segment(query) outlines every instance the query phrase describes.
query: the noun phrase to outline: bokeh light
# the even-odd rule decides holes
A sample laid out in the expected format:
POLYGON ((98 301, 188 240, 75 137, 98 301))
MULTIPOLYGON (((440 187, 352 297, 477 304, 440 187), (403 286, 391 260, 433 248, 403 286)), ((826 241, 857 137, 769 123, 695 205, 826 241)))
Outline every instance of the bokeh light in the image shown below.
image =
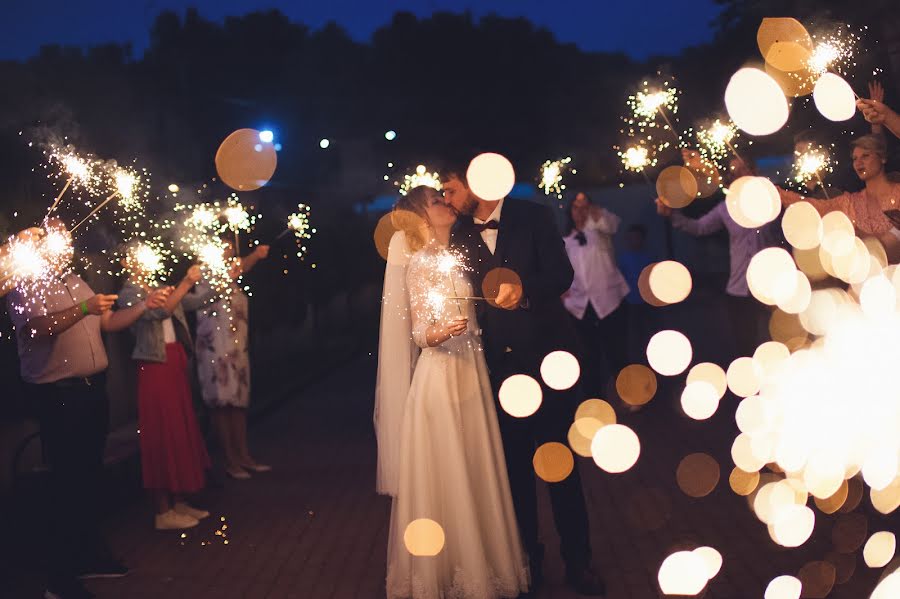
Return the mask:
POLYGON ((501 385, 498 395, 501 406, 508 414, 518 418, 523 418, 533 415, 539 408, 542 401, 542 391, 539 383, 532 377, 522 374, 517 374, 506 379, 501 385))
POLYGON ((570 353, 565 351, 554 351, 547 355, 543 360, 540 367, 541 376, 549 388, 556 390, 564 390, 572 388, 578 380, 581 372, 579 363, 576 357, 570 353))
POLYGON ((512 165, 508 159, 498 153, 484 153, 475 157, 468 166, 466 177, 471 191, 478 197, 484 200, 493 201, 505 198, 513 189, 515 182, 515 173, 512 165))
POLYGON ((699 189, 697 179, 691 170, 682 166, 674 165, 666 168, 659 175, 656 182, 656 191, 662 202, 674 209, 682 208, 690 204, 698 195, 699 189))
POLYGON ((620 398, 627 404, 633 406, 640 406, 646 404, 655 396, 658 385, 654 372, 646 366, 638 364, 626 366, 619 374, 616 380, 616 391, 620 398))
POLYGON ((679 262, 669 260, 653 264, 649 277, 649 286, 654 296, 667 304, 679 303, 688 297, 692 288, 692 278, 687 268, 679 262))
POLYGON ((688 367, 692 359, 693 353, 690 341, 683 333, 671 330, 657 332, 650 340, 647 349, 647 356, 650 366, 657 372, 665 376, 673 376, 683 373, 688 367))
POLYGON ((770 135, 782 128, 787 121, 789 114, 788 103, 782 90, 774 79, 764 71, 753 68, 742 68, 733 75, 726 89, 725 102, 728 113, 733 122, 741 129, 751 135, 758 136, 770 135))
POLYGON ((679 487, 689 497, 700 498, 709 495, 716 487, 720 478, 720 469, 717 461, 706 453, 695 453, 687 456, 681 460, 676 470, 676 480, 679 487))
POLYGON ((445 541, 445 535, 443 529, 440 524, 431 519, 424 518, 414 520, 408 524, 404 532, 404 543, 409 553, 415 556, 430 557, 436 556, 442 551, 445 541))
POLYGON ((697 364, 690 369, 686 381, 688 385, 694 382, 702 381, 710 384, 717 390, 717 399, 721 399, 724 395, 727 389, 727 381, 725 372, 719 365, 709 362, 697 364))
POLYGON ((259 145, 261 132, 253 129, 240 129, 230 134, 220 145, 215 157, 216 170, 221 180, 228 186, 237 191, 249 191, 258 189, 268 183, 275 171, 277 164, 277 154, 274 148, 269 144, 259 145))
POLYGON ((709 568, 706 561, 702 555, 689 551, 679 551, 668 556, 663 562, 658 573, 658 581, 660 588, 665 595, 685 596, 694 596, 700 593, 705 587, 709 580, 708 576, 709 568))
POLYGON ((863 554, 866 565, 871 568, 881 568, 887 565, 894 557, 896 550, 896 537, 894 533, 889 531, 880 531, 872 535, 867 542, 864 548, 863 554))
POLYGON ((610 473, 621 473, 630 469, 636 462, 640 454, 640 442, 638 437, 632 429, 620 424, 611 424, 599 429, 592 440, 591 449, 592 456, 596 464, 604 471, 610 473))
POLYGON ((855 94, 850 86, 843 78, 833 73, 825 73, 818 79, 813 92, 814 103, 821 114, 826 118, 832 121, 845 121, 853 118, 856 112, 855 94))
POLYGON ((768 584, 764 595, 764 599, 800 599, 802 590, 802 582, 794 576, 784 575, 774 579, 768 584))
POLYGON ((698 381, 687 384, 681 396, 681 406, 686 415, 695 420, 705 420, 711 417, 717 410, 719 403, 719 394, 715 387, 710 383, 703 381, 698 381))
POLYGON ((533 457, 533 466, 537 476, 546 482, 551 483, 561 482, 570 475, 574 467, 574 458, 569 448, 559 442, 549 442, 541 445, 536 451, 533 457))

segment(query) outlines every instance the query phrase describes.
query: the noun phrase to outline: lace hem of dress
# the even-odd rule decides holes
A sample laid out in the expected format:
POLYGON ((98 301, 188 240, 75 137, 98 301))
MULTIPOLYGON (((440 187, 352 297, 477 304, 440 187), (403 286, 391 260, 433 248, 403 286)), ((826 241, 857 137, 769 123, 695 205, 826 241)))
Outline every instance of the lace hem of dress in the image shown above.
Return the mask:
POLYGON ((479 580, 457 567, 454 571, 453 581, 449 589, 431 587, 420 577, 414 574, 411 578, 406 578, 400 581, 388 581, 386 592, 387 599, 514 599, 528 590, 527 582, 529 578, 528 567, 521 567, 518 580, 504 580, 490 572, 487 580, 479 580))

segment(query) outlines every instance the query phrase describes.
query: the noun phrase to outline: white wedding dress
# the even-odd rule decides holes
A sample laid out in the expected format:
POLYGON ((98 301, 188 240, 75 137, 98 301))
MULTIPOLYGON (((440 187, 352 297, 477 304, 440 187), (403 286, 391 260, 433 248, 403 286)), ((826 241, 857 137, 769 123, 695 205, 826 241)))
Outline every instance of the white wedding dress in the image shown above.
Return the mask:
POLYGON ((400 441, 397 493, 393 501, 387 559, 387 599, 483 599, 514 598, 528 589, 529 576, 515 517, 492 393, 472 301, 443 298, 473 295, 471 285, 458 266, 448 267, 446 249, 433 243, 413 255, 408 266, 407 280, 412 336, 422 351, 417 361, 403 411, 400 441), (442 550, 434 557, 413 556, 403 540, 408 525, 416 519, 432 519, 442 527, 445 539, 442 550), (469 317, 468 331, 436 347, 428 347, 424 336, 429 325, 462 315, 469 317))

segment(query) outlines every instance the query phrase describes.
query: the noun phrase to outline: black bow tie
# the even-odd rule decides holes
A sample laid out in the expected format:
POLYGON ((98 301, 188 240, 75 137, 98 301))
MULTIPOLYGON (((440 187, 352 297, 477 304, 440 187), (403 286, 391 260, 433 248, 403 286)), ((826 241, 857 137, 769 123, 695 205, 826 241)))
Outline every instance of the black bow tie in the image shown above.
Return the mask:
POLYGON ((575 239, 578 241, 579 245, 583 246, 586 245, 587 241, 585 234, 581 231, 578 231, 575 236, 575 239))
POLYGON ((494 220, 490 220, 482 224, 474 224, 475 229, 479 232, 482 232, 487 229, 492 230, 497 230, 499 226, 498 221, 494 220))

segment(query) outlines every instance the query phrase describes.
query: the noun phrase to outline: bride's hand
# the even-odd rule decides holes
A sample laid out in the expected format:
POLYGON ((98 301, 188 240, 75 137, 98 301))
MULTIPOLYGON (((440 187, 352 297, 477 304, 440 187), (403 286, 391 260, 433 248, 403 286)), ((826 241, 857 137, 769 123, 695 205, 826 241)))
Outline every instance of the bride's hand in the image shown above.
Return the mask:
POLYGON ((461 335, 466 332, 468 324, 468 319, 464 317, 460 317, 452 320, 447 324, 446 329, 450 336, 457 336, 461 335))

